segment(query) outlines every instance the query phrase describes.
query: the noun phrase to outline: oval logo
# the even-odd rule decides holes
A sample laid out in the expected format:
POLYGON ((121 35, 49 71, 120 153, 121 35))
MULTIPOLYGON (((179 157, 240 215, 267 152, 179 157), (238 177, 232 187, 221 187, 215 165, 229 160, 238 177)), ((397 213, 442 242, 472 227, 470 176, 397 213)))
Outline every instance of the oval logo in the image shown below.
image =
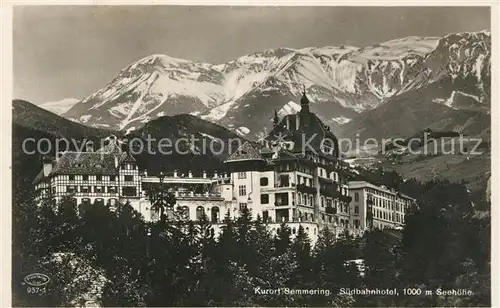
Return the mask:
POLYGON ((40 273, 34 273, 30 274, 24 278, 25 283, 26 283, 32 286, 43 286, 47 284, 50 280, 50 279, 47 275, 40 273))

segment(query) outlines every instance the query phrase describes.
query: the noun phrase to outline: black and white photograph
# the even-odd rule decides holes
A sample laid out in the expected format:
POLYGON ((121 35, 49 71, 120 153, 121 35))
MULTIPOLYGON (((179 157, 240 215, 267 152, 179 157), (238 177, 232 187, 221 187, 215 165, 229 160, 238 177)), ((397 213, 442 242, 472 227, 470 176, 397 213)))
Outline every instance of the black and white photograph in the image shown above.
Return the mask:
POLYGON ((492 174, 492 77, 497 29, 491 27, 497 5, 458 6, 352 5, 329 4, 315 5, 192 4, 73 5, 69 2, 57 5, 12 5, 12 97, 2 105, 11 105, 11 171, 11 236, 10 271, 11 305, 17 307, 493 307, 491 236, 492 174))

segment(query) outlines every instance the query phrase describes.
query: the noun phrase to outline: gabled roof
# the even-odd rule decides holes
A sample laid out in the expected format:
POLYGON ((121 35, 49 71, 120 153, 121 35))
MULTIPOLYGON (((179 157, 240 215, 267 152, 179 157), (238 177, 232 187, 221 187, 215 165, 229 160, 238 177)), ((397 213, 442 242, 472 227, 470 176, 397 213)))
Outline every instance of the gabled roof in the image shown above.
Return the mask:
POLYGON ((330 131, 329 127, 322 122, 314 113, 308 112, 301 115, 300 112, 296 114, 286 115, 280 122, 270 133, 265 139, 269 141, 289 141, 293 142, 293 148, 291 151, 295 153, 309 152, 312 148, 317 153, 333 159, 337 157, 338 149, 338 140, 334 134, 330 131), (333 155, 324 152, 321 149, 323 139, 325 144, 329 142, 333 142, 336 150, 333 155), (297 129, 297 118, 299 118, 299 126, 297 129), (306 121, 308 123, 300 123, 306 121))
POLYGON ((253 147, 251 143, 247 141, 241 145, 236 151, 231 154, 225 162, 241 161, 250 160, 263 160, 263 159, 259 150, 253 147))
POLYGON ((118 170, 118 166, 125 161, 128 156, 127 153, 112 153, 112 154, 93 152, 65 152, 56 163, 51 173, 52 174, 94 174, 115 174, 118 170), (117 166, 115 168, 115 158, 117 166))
MULTIPOLYGON (((134 163, 136 159, 128 153, 122 150, 116 139, 111 139, 107 145, 94 152, 83 152, 69 151, 63 152, 61 156, 53 161, 53 168, 48 176, 65 174, 69 175, 73 174, 78 175, 114 175, 118 173, 119 167, 122 163, 129 162, 134 163)), ((33 182, 37 183, 44 178, 43 168, 33 182)))

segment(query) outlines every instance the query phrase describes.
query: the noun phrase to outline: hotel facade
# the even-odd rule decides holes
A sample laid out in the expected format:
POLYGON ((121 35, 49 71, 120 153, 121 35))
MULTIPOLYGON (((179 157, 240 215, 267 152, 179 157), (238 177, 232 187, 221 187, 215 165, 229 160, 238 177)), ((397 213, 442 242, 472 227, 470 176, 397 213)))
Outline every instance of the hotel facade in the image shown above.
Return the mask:
POLYGON ((400 229, 404 226, 405 220, 405 216, 410 208, 414 204, 415 199, 383 186, 378 186, 365 181, 351 181, 349 184, 349 193, 352 198, 351 211, 353 213, 352 220, 356 228, 366 229, 375 228, 383 229, 386 228, 400 229))
MULTIPOLYGON (((48 199, 59 201, 65 196, 69 196, 78 204, 102 203, 114 207, 117 202, 128 202, 149 221, 160 219, 152 192, 164 185, 175 197, 175 205, 166 211, 167 218, 198 220, 204 215, 210 220, 216 234, 220 230, 225 216, 235 220, 243 208, 250 209, 254 219, 259 215, 274 234, 282 221, 291 227, 293 237, 301 224, 314 243, 321 229, 327 226, 337 234, 347 229, 352 233, 359 235, 367 228, 367 212, 370 208, 365 201, 370 194, 378 201, 378 192, 389 194, 371 186, 348 182, 349 164, 340 159, 337 139, 327 126, 313 113, 309 112, 309 101, 304 93, 301 102, 302 109, 297 113, 279 119, 275 113, 272 132, 259 144, 246 141, 224 161, 226 172, 209 174, 205 172, 181 174, 177 172, 150 174, 145 170, 140 171, 133 156, 122 149, 118 138, 108 138, 107 144, 95 152, 90 144, 85 152, 65 152, 57 154, 55 159, 44 159, 42 169, 34 181, 38 202, 48 199)), ((389 219, 381 219, 376 224, 381 226, 388 225, 395 219, 394 226, 404 222, 404 217, 389 219)), ((373 209, 375 214, 389 212, 388 208, 380 207, 377 202, 373 209)), ((394 210, 399 216, 405 214, 394 210)))

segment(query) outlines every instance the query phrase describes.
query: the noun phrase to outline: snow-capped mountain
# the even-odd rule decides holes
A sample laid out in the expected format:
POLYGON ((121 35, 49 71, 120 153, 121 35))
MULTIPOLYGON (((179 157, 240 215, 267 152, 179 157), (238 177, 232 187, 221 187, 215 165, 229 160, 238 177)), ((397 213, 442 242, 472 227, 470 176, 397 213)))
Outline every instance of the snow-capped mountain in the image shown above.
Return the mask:
POLYGON ((60 115, 66 112, 81 100, 74 98, 67 98, 59 101, 55 101, 47 102, 40 104, 39 107, 40 107, 54 113, 58 115, 60 115))
POLYGON ((274 110, 278 110, 281 115, 297 109, 298 98, 305 87, 312 104, 311 109, 327 123, 336 127, 344 125, 363 111, 373 109, 406 92, 422 88, 443 79, 450 79, 451 86, 436 94, 433 102, 457 109, 463 108, 489 109, 491 62, 491 36, 489 30, 480 32, 451 34, 442 38, 432 37, 407 37, 361 48, 349 46, 295 49, 279 48, 253 53, 222 64, 198 63, 162 55, 152 55, 127 66, 108 85, 84 99, 68 111, 65 116, 75 121, 89 125, 131 130, 142 126, 147 122, 160 116, 190 113, 233 129, 240 134, 251 136, 270 126, 274 110))

